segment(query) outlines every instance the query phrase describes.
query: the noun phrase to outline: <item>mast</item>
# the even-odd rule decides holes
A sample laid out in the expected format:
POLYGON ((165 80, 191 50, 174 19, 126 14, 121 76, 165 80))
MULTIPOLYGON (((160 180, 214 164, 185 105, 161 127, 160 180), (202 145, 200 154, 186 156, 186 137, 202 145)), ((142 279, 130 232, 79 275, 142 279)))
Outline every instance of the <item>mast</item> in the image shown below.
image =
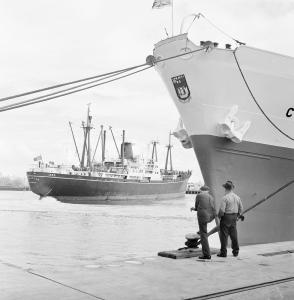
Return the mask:
POLYGON ((152 151, 152 158, 151 156, 152 161, 153 161, 157 162, 158 160, 157 153, 157 149, 156 145, 158 144, 158 141, 152 141, 152 146, 153 144, 152 151))
POLYGON ((105 160, 106 146, 106 130, 104 130, 103 133, 103 164, 105 160))
POLYGON ((170 152, 169 150, 170 156, 170 170, 173 171, 172 158, 172 151, 171 150, 172 146, 170 143, 170 152))
POLYGON ((101 134, 101 155, 102 155, 101 159, 102 165, 103 165, 105 157, 104 156, 104 142, 103 129, 103 125, 101 125, 100 136, 101 134))
POLYGON ((85 128, 85 123, 86 122, 82 121, 82 127, 84 134, 84 140, 83 145, 82 156, 80 166, 82 168, 84 168, 85 153, 86 149, 87 135, 86 126, 85 128))
POLYGON ((79 153, 76 142, 74 134, 72 127, 72 123, 70 121, 69 124, 71 131, 75 146, 76 153, 78 157, 80 165, 81 165, 81 161, 79 153))
POLYGON ((84 133, 84 139, 82 155, 82 156, 80 165, 82 169, 85 165, 85 157, 87 154, 87 162, 86 166, 90 168, 91 169, 91 160, 90 137, 90 130, 92 129, 91 124, 92 115, 91 117, 90 115, 90 103, 88 106, 87 117, 87 121, 86 126, 84 121, 82 122, 82 126, 84 133))
POLYGON ((125 140, 125 130, 123 130, 122 139, 121 154, 121 162, 123 167, 124 165, 124 154, 125 150, 124 152, 125 148, 124 150, 125 146, 124 148, 125 140))
POLYGON ((92 129, 91 124, 92 116, 90 116, 90 103, 88 106, 88 114, 87 125, 88 137, 87 158, 87 165, 91 171, 92 168, 91 159, 91 154, 90 137, 90 130, 92 129))
POLYGON ((171 141, 171 133, 169 133, 169 144, 167 146, 167 152, 166 157, 165 170, 169 169, 168 168, 168 162, 170 162, 170 171, 174 170, 173 169, 172 165, 172 161, 171 148, 172 148, 171 141))

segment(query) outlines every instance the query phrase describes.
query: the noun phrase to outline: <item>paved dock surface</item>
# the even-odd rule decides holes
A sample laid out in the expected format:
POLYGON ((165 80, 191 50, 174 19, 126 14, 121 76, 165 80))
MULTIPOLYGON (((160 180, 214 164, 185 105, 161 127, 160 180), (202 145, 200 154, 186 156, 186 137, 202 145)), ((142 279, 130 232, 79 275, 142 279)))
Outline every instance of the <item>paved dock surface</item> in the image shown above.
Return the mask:
POLYGON ((294 242, 285 242, 281 243, 241 247, 240 255, 236 258, 230 255, 226 258, 220 258, 214 255, 211 261, 202 261, 195 258, 179 259, 175 260, 158 256, 112 262, 107 264, 90 264, 82 266, 69 265, 57 266, 42 264, 30 269, 25 264, 21 266, 21 260, 10 261, 0 258, 0 299, 10 300, 25 299, 57 299, 105 299, 109 300, 120 299, 150 299, 154 300, 175 299, 294 299, 294 242))

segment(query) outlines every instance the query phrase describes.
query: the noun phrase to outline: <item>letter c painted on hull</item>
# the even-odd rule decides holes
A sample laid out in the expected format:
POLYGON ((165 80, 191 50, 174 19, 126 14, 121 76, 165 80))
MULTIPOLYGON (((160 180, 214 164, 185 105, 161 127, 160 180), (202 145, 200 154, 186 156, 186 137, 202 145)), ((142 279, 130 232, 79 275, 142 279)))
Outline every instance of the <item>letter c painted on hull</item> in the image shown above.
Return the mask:
POLYGON ((288 109, 286 113, 287 118, 288 117, 292 117, 293 116, 294 108, 292 107, 288 109))

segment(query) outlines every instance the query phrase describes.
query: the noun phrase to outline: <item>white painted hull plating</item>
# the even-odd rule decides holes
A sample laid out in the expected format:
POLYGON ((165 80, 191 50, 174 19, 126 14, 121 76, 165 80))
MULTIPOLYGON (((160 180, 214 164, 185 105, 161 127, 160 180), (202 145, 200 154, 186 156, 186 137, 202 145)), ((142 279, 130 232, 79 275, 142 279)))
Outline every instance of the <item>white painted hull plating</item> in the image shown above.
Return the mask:
MULTIPOLYGON (((247 141, 293 148, 294 142, 278 132, 263 115, 251 97, 238 69, 232 50, 215 48, 209 52, 202 51, 169 60, 156 64, 157 69, 162 77, 190 135, 205 134, 219 136, 217 123, 224 119, 232 106, 237 104, 239 108, 237 116, 241 123, 250 120, 252 124, 246 136, 247 141), (185 103, 180 102, 176 94, 171 78, 184 73, 191 92, 191 100, 185 103)), ((294 62, 293 58, 242 46, 235 52, 241 67, 254 95, 265 112, 279 128, 289 135, 294 136, 294 116, 288 119, 285 114, 289 108, 294 106, 294 62)), ((154 57, 159 58, 165 58, 181 54, 186 47, 192 51, 200 48, 187 39, 185 34, 155 44, 154 57)))
MULTIPOLYGON (((286 111, 294 105, 294 58, 243 46, 237 49, 236 56, 250 88, 264 112, 285 135, 279 132, 267 119, 253 100, 243 80, 234 57, 233 50, 214 48, 208 51, 203 50, 195 53, 156 63, 156 68, 160 74, 178 110, 190 137, 205 181, 211 187, 218 203, 224 191, 221 184, 227 180, 233 180, 236 185, 236 191, 242 198, 246 209, 281 186, 294 179, 294 141, 286 136, 294 137, 294 117, 286 118, 286 111), (240 126, 248 120, 252 123, 244 137, 244 141, 237 144, 226 138, 222 137, 219 126, 234 105, 237 105, 239 109, 236 115, 240 126), (186 101, 180 101, 177 94, 171 78, 184 74, 190 91, 190 98, 186 101)), ((249 213, 246 218, 248 220, 240 225, 240 239, 242 244, 263 243, 290 240, 294 240, 294 186, 292 185, 249 213)), ((175 56, 185 51, 192 51, 200 48, 187 39, 187 35, 180 35, 160 42, 155 45, 154 55, 157 60, 175 56)))

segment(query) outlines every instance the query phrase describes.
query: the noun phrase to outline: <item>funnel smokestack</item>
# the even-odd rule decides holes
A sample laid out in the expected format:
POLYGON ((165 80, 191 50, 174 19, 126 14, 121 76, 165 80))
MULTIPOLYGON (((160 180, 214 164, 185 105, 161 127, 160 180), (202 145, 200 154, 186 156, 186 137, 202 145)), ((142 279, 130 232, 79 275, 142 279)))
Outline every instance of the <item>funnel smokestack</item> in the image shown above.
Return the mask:
MULTIPOLYGON (((124 151, 122 151, 124 154, 124 158, 127 159, 133 159, 133 156, 132 143, 126 142, 124 144, 124 151)), ((123 144, 121 144, 121 149, 123 148, 123 144)))

